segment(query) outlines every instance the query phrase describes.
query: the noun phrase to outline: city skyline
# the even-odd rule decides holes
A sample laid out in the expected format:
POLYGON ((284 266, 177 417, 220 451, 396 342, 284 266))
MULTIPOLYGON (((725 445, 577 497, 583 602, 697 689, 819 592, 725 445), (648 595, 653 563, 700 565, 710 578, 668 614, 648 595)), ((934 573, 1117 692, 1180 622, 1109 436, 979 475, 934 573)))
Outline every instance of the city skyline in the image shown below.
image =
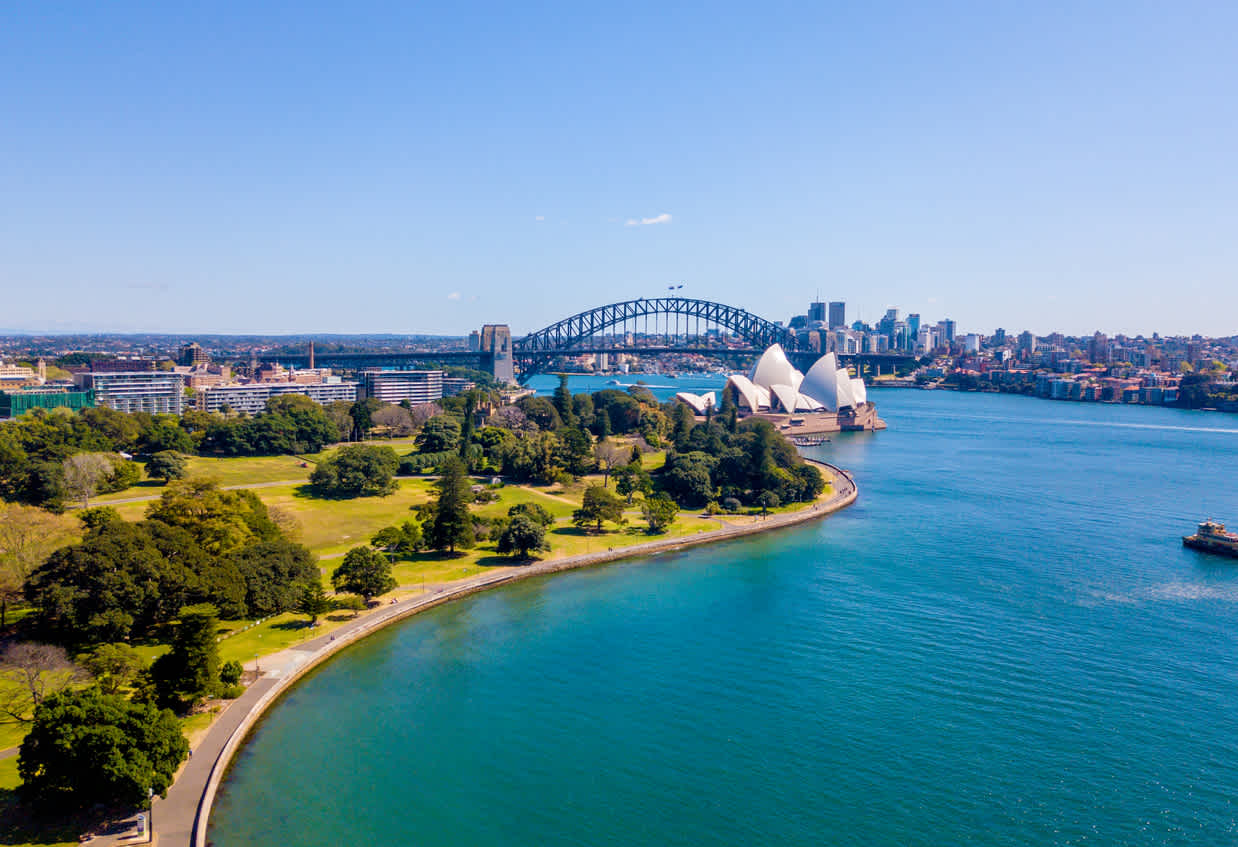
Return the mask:
POLYGON ((498 6, 421 11, 366 4, 344 10, 308 3, 295 14, 240 6, 193 11, 122 4, 68 14, 28 3, 0 11, 0 67, 11 84, 0 88, 6 120, 0 178, 9 201, 0 216, 0 278, 7 297, 0 328, 18 331, 464 334, 486 322, 508 323, 517 335, 605 302, 658 295, 668 286, 784 321, 811 298, 847 301, 849 317, 876 322, 888 307, 954 321, 970 330, 1228 336, 1236 332, 1238 248, 1229 233, 1238 198, 1229 152, 1238 140, 1238 110, 1224 86, 1238 10, 1218 3, 1181 10, 1112 3, 1013 10, 963 3, 932 10, 898 2, 878 9, 713 7, 708 15, 641 5, 612 12, 564 7, 535 16, 498 6))

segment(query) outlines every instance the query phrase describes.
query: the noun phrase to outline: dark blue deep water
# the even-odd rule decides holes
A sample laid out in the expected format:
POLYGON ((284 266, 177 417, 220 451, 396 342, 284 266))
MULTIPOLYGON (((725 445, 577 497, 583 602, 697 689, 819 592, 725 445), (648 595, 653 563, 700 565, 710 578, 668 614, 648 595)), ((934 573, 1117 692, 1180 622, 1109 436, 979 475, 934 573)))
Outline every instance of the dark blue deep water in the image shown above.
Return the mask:
POLYGON ((835 438, 819 454, 854 471, 862 495, 855 506, 819 523, 748 540, 531 581, 448 605, 379 634, 342 654, 296 688, 266 719, 237 760, 216 807, 210 836, 219 847, 363 844, 470 845, 658 845, 1231 844, 1238 836, 1238 563, 1183 550, 1179 538, 1206 516, 1238 523, 1238 419, 1226 415, 916 391, 873 391, 889 431, 835 438))

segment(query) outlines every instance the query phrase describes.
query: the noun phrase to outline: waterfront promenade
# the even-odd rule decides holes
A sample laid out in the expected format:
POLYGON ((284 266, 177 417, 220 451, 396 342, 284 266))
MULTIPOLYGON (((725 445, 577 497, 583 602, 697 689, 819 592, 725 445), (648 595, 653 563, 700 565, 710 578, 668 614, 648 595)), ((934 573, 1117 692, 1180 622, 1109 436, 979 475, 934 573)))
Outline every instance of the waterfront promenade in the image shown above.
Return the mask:
POLYGON ((242 696, 228 706, 197 745, 165 800, 156 798, 152 814, 156 842, 167 847, 205 847, 211 805, 230 761, 260 717, 299 677, 346 646, 391 623, 442 603, 513 581, 633 557, 650 555, 745 536, 818 519, 852 504, 859 494, 851 474, 831 465, 816 462, 832 475, 831 493, 809 507, 792 512, 770 515, 763 519, 684 537, 659 539, 637 545, 566 558, 505 567, 475 577, 435 587, 361 617, 328 634, 261 659, 259 677, 242 696))

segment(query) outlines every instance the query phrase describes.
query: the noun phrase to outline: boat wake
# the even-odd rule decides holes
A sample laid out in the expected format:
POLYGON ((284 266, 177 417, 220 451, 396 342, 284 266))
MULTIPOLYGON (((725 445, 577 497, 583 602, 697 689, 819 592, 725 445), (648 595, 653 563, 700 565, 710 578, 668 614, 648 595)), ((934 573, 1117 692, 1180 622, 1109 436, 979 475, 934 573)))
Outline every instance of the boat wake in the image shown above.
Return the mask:
POLYGON ((1084 605, 1099 605, 1111 603, 1115 604, 1132 605, 1161 602, 1179 602, 1214 601, 1238 603, 1238 584, 1230 585, 1211 585, 1183 582, 1160 584, 1129 592, 1090 591, 1088 595, 1091 602, 1085 602, 1084 605))

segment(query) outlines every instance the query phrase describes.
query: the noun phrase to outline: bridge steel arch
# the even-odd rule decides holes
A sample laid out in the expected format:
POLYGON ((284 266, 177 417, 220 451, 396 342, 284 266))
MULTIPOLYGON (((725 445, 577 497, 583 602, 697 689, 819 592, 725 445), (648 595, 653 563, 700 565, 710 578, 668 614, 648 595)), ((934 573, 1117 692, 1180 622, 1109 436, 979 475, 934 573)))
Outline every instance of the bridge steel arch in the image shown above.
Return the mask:
POLYGON ((761 349, 780 342, 788 351, 796 349, 797 337, 786 328, 739 308, 710 301, 679 297, 660 297, 631 300, 591 309, 564 319, 513 342, 513 353, 530 356, 540 353, 566 351, 579 346, 599 333, 624 322, 655 315, 679 315, 696 318, 729 329, 761 349))
POLYGON ((638 298, 607 305, 578 313, 513 341, 512 350, 514 358, 522 365, 522 378, 526 378, 541 369, 550 358, 590 344, 594 336, 618 325, 644 317, 660 315, 679 315, 727 328, 750 343, 758 352, 777 342, 789 352, 798 350, 798 338, 789 329, 739 308, 716 302, 684 297, 638 298))

